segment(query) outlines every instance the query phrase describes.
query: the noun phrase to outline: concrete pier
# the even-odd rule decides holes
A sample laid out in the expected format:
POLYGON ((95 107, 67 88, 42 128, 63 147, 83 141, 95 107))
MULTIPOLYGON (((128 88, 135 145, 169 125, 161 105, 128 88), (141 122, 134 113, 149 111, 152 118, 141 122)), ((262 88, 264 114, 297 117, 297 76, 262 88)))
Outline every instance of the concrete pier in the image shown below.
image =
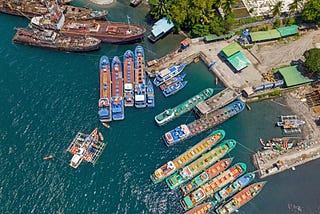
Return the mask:
POLYGON ((286 151, 281 153, 273 152, 275 151, 269 150, 259 151, 253 155, 253 163, 257 169, 258 174, 259 172, 260 179, 283 171, 316 159, 320 157, 320 141, 304 141, 300 143, 299 142, 299 146, 286 151))

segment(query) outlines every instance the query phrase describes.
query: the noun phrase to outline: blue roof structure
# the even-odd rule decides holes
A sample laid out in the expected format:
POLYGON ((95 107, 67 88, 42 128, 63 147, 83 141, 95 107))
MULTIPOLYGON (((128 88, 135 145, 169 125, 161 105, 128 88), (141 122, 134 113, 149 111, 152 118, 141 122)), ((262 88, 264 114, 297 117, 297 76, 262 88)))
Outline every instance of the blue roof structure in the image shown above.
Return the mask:
POLYGON ((174 26, 173 22, 170 20, 169 20, 165 17, 163 17, 163 18, 159 20, 153 25, 152 30, 153 31, 151 31, 154 37, 158 37, 161 34, 163 34, 167 32, 173 28, 174 26))

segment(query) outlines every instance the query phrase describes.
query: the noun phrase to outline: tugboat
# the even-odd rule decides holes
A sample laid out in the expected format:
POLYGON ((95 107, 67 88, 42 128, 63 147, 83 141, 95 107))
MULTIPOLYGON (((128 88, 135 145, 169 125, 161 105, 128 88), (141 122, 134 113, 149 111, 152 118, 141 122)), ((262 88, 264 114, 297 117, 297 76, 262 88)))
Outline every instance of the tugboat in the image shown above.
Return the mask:
POLYGON ((124 104, 126 107, 130 107, 134 106, 134 62, 134 55, 132 51, 131 50, 127 50, 124 55, 123 70, 124 68, 124 104))
POLYGON ((108 122, 112 120, 111 101, 111 83, 110 68, 110 64, 109 60, 107 56, 102 56, 100 59, 100 97, 98 105, 99 107, 99 118, 102 123, 108 122))
POLYGON ((174 77, 181 73, 186 66, 185 62, 184 64, 183 62, 182 64, 168 68, 165 69, 159 72, 156 76, 154 80, 154 84, 157 86, 158 86, 169 80, 174 77))
POLYGON ((259 182, 249 186, 242 190, 233 197, 232 198, 230 201, 223 205, 222 205, 215 210, 215 213, 220 214, 230 214, 234 212, 240 208, 245 204, 251 200, 257 195, 259 194, 266 183, 267 182, 259 182))
POLYGON ((134 64, 135 70, 135 86, 134 90, 135 96, 135 107, 138 108, 145 108, 146 106, 146 88, 145 83, 146 85, 145 70, 145 61, 144 50, 141 46, 137 46, 135 49, 135 66, 134 64))
POLYGON ((123 120, 124 118, 124 112, 123 93, 123 85, 122 70, 121 63, 119 57, 115 56, 112 61, 112 95, 111 100, 112 112, 112 116, 113 120, 123 120))
POLYGON ((150 176, 151 180, 155 183, 158 183, 172 174, 177 170, 183 167, 189 163, 197 158, 205 152, 207 151, 213 146, 220 142, 225 136, 225 131, 223 130, 218 130, 214 131, 208 136, 192 147, 176 158, 174 160, 170 161, 159 168, 150 176))
POLYGON ((148 80, 147 89, 147 102, 148 108, 154 108, 155 106, 155 99, 153 85, 151 81, 152 80, 148 80))
POLYGON ((227 140, 213 148, 212 150, 203 155, 199 158, 187 166, 186 166, 178 172, 177 172, 170 177, 166 179, 166 182, 170 189, 175 189, 177 188, 185 182, 197 175, 205 169, 210 166, 230 152, 236 145, 236 141, 234 140, 227 140))
POLYGON ((188 82, 189 81, 185 81, 181 82, 175 83, 166 87, 163 91, 164 96, 167 97, 172 95, 176 93, 185 87, 188 82))

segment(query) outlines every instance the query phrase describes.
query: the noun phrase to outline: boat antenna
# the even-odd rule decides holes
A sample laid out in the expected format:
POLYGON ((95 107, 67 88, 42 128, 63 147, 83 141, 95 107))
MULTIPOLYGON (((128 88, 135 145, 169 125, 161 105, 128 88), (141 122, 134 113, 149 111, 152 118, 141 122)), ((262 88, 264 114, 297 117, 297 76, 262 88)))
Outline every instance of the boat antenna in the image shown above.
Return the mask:
POLYGON ((127 15, 128 24, 129 26, 129 31, 130 29, 130 18, 132 18, 127 15))

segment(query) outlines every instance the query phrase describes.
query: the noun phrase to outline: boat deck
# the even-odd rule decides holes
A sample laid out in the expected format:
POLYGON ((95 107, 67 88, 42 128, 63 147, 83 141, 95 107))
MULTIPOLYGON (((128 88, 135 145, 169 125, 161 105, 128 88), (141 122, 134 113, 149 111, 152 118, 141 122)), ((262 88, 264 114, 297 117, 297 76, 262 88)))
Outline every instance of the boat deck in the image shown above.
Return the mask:
POLYGON ((107 68, 102 68, 102 71, 100 71, 100 98, 108 98, 110 101, 111 95, 111 82, 110 71, 107 65, 107 68))
POLYGON ((122 76, 121 65, 119 65, 118 68, 118 70, 116 70, 115 65, 112 69, 112 97, 123 97, 123 80, 122 76))

